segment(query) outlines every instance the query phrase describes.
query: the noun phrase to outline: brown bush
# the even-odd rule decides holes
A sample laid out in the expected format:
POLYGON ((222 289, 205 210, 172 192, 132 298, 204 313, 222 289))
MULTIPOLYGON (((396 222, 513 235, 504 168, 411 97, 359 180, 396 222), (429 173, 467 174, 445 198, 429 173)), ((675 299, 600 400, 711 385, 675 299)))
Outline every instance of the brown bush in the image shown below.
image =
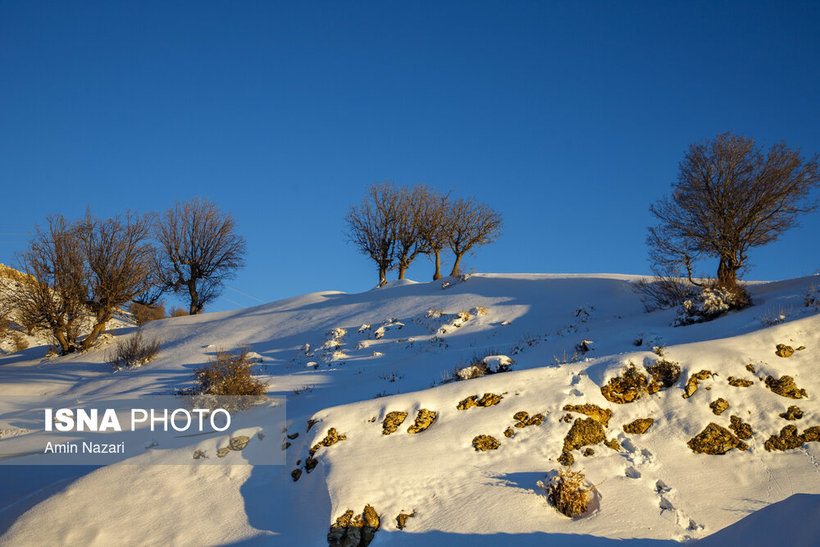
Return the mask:
POLYGON ((156 340, 144 340, 141 331, 137 330, 132 336, 125 340, 118 342, 116 347, 107 357, 106 363, 117 371, 124 368, 141 366, 154 358, 160 350, 160 343, 156 340))
POLYGON ((178 317, 188 316, 189 315, 188 311, 185 310, 181 308, 173 307, 168 312, 169 317, 177 318, 178 317))
POLYGON ((163 303, 152 305, 148 305, 136 302, 132 302, 129 307, 129 311, 133 316, 138 326, 141 326, 151 321, 162 319, 167 316, 165 308, 163 303))
POLYGON ((233 353, 218 351, 216 357, 205 366, 197 369, 194 372, 200 385, 199 391, 204 394, 234 396, 247 395, 264 395, 268 384, 252 377, 252 366, 255 362, 248 356, 249 348, 242 348, 233 353))

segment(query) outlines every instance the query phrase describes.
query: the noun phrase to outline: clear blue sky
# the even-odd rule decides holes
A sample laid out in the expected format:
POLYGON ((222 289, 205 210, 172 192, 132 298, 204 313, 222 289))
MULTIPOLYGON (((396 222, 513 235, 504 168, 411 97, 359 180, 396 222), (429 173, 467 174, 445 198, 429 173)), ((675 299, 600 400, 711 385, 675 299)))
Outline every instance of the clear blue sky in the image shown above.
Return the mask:
MULTIPOLYGON (((467 269, 490 272, 648 272, 645 243, 649 204, 668 191, 687 145, 729 130, 770 143, 782 140, 809 155, 820 152, 820 3, 816 2, 121 2, 0 2, 0 262, 12 263, 36 224, 53 212, 76 218, 88 207, 103 217, 126 209, 163 210, 176 201, 202 194, 233 213, 248 244, 247 266, 211 310, 229 309, 318 290, 363 291, 378 281, 373 264, 345 242, 343 217, 370 183, 391 179, 400 183, 423 182, 458 195, 474 195, 502 212, 507 223, 501 240, 466 259, 467 269)), ((747 278, 773 279, 812 274, 820 268, 820 214, 814 214, 775 244, 753 251, 747 278)), ((422 257, 410 269, 409 278, 428 280, 433 265, 422 257)))

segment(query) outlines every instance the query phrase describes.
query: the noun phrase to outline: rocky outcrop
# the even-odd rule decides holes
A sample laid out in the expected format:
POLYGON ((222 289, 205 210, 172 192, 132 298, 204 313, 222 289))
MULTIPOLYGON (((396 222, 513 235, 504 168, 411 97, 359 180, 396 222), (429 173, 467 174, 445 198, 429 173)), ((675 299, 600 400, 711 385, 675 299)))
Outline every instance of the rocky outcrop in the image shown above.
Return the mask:
POLYGON ((708 379, 712 376, 712 372, 707 370, 701 370, 690 377, 684 389, 684 393, 683 398, 690 398, 698 390, 698 386, 700 381, 708 379))
POLYGON ((792 405, 783 413, 779 414, 779 416, 787 420, 792 421, 801 419, 803 416, 803 412, 798 406, 792 405))
POLYGON ((334 444, 347 438, 345 434, 339 434, 335 428, 330 428, 327 433, 324 439, 313 446, 310 450, 310 455, 312 456, 322 447, 328 447, 334 444))
POLYGON ((488 435, 477 435, 472 441, 472 445, 476 451, 482 451, 493 450, 497 449, 500 445, 499 441, 493 437, 488 435))
POLYGON ((587 403, 582 405, 565 405, 562 410, 568 412, 580 413, 589 416, 605 427, 607 427, 609 420, 612 416, 612 411, 609 409, 603 409, 596 405, 587 403))
POLYGON ((814 426, 806 429, 802 434, 798 434, 798 429, 792 424, 783 427, 779 435, 772 435, 764 444, 765 449, 768 451, 776 450, 781 451, 798 448, 807 442, 820 442, 820 426, 814 426))
POLYGON ((386 415, 383 421, 383 435, 388 435, 396 431, 400 427, 407 417, 407 413, 402 411, 392 411, 386 415))
POLYGON ((718 398, 709 405, 715 415, 720 415, 729 408, 729 402, 722 398, 718 398))
POLYGON ((730 419, 730 424, 729 428, 733 431, 738 438, 742 440, 747 440, 751 438, 753 434, 751 426, 743 421, 739 416, 733 415, 730 419))
POLYGON ((415 434, 422 432, 432 426, 437 417, 437 412, 426 409, 420 409, 413 425, 408 429, 408 433, 415 434))
POLYGON ((693 438, 689 440, 687 444, 693 452, 714 455, 722 455, 732 449, 747 450, 748 446, 739 439, 730 431, 714 423, 710 423, 703 431, 693 438))
POLYGON ((524 411, 518 411, 513 415, 513 419, 516 421, 514 425, 517 428, 521 428, 531 426, 537 426, 542 424, 545 415, 539 413, 532 416, 529 416, 528 412, 524 411))
POLYGON ((380 517, 374 508, 368 504, 361 515, 354 515, 352 510, 348 510, 339 517, 331 524, 327 539, 329 546, 334 547, 367 547, 372 541, 380 526, 380 517))
POLYGON ((733 376, 729 376, 728 381, 729 385, 735 387, 748 387, 753 385, 754 381, 741 378, 738 378, 733 376))
POLYGON ((654 380, 650 380, 646 375, 638 372, 634 364, 630 364, 623 372, 621 376, 610 379, 608 383, 601 388, 601 392, 604 397, 611 402, 619 404, 624 404, 632 402, 639 398, 644 394, 650 394, 655 393, 660 390, 660 384, 654 380))
POLYGON ((639 418, 630 423, 623 426, 623 430, 627 433, 634 434, 641 434, 645 433, 654 422, 654 419, 650 418, 639 418))
POLYGON ((785 375, 778 379, 768 375, 765 381, 766 387, 775 393, 784 397, 795 399, 799 399, 808 397, 807 393, 805 389, 798 388, 791 376, 785 375))

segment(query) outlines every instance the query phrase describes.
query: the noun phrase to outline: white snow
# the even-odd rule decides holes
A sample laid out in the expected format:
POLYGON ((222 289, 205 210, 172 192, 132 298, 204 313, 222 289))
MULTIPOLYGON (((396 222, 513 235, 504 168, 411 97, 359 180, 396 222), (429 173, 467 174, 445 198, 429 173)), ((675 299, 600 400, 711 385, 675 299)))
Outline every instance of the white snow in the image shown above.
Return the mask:
MULTIPOLYGON (((45 345, 0 357, 0 453, 13 452, 12 443, 26 435, 3 413, 2 396, 23 396, 44 401, 70 397, 86 401, 165 394, 193 384, 193 369, 207 363, 217 350, 249 346, 261 362, 255 366, 273 394, 287 396, 288 434, 299 433, 286 451, 287 466, 160 466, 116 465, 97 469, 0 466, 4 481, 0 496, 0 545, 79 544, 86 545, 151 544, 211 545, 247 542, 283 545, 323 545, 330 524, 348 508, 358 513, 370 503, 383 520, 373 545, 599 544, 608 540, 633 539, 680 541, 703 538, 736 544, 754 542, 783 526, 787 544, 812 544, 817 533, 820 487, 820 442, 785 452, 767 452, 762 444, 785 425, 794 424, 800 431, 820 424, 820 376, 820 313, 805 303, 818 277, 748 285, 755 305, 705 323, 673 328, 674 309, 647 313, 632 288, 636 276, 608 275, 475 274, 464 279, 425 283, 402 281, 356 295, 323 291, 242 310, 163 320, 146 324, 143 335, 163 341, 158 358, 137 369, 113 373, 104 365, 106 349, 44 360, 45 345), (564 405, 593 403, 613 411, 606 435, 622 443, 619 453, 598 444, 589 458, 575 451, 575 465, 595 487, 591 515, 574 521, 553 510, 538 484, 558 469, 563 439, 572 424, 562 421, 564 405), (605 400, 599 388, 629 363, 650 366, 658 357, 652 347, 662 347, 664 358, 680 363, 682 374, 675 386, 622 406, 605 400), (740 417, 754 429, 748 452, 733 450, 720 457, 693 453, 685 443, 711 422, 727 427, 732 414, 740 417), (294 483, 290 474, 332 426, 347 439, 317 451, 318 466, 294 483), (790 375, 810 396, 792 401, 770 392, 760 379, 790 375), (512 371, 450 382, 452 372, 479 360, 494 368, 511 364, 512 371), (502 435, 520 410, 546 416, 541 425, 515 429, 512 439, 502 435), (439 413, 431 428, 413 436, 406 431, 422 407, 439 413), (504 396, 497 405, 456 410, 460 400, 489 392, 504 396), (394 434, 383 436, 381 422, 390 411, 407 411, 408 418, 394 434), (688 376, 704 369, 714 372, 688 400, 681 396, 688 376), (649 416, 656 421, 644 435, 625 434, 621 425, 649 416), (502 443, 498 449, 478 453, 470 443, 479 434, 491 435, 502 443), (556 356, 572 356, 582 340, 594 341, 594 349, 566 364, 556 364, 556 356), (793 310, 773 326, 765 327, 761 317, 778 308, 793 310), (799 405, 805 417, 792 423, 778 416, 790 405, 799 405), (729 410, 716 417, 708 405, 720 396, 730 402, 729 410), (805 348, 784 359, 773 353, 778 343, 805 348), (403 531, 395 529, 398 512, 415 513, 403 531), (729 375, 754 381, 746 389, 728 385, 729 375), (307 419, 318 421, 308 433, 307 419)), ((266 434, 285 441, 285 434, 260 427, 266 434)))

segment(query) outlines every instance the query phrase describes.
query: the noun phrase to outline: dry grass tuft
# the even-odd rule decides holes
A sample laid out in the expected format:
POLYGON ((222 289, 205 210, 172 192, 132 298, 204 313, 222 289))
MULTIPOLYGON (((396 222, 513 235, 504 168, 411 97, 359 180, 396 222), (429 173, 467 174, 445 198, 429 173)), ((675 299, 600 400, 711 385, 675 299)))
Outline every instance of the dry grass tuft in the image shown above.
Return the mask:
POLYGON ((566 469, 561 469, 558 474, 550 483, 547 488, 547 497, 550 503, 561 513, 571 518, 577 518, 583 516, 586 512, 588 508, 590 499, 590 489, 585 487, 585 477, 583 473, 573 471, 566 469))
POLYGON ((125 340, 118 342, 116 347, 107 357, 106 363, 117 371, 123 368, 137 367, 141 366, 148 362, 156 356, 160 348, 160 343, 156 340, 144 340, 141 331, 137 330, 132 336, 125 340))

